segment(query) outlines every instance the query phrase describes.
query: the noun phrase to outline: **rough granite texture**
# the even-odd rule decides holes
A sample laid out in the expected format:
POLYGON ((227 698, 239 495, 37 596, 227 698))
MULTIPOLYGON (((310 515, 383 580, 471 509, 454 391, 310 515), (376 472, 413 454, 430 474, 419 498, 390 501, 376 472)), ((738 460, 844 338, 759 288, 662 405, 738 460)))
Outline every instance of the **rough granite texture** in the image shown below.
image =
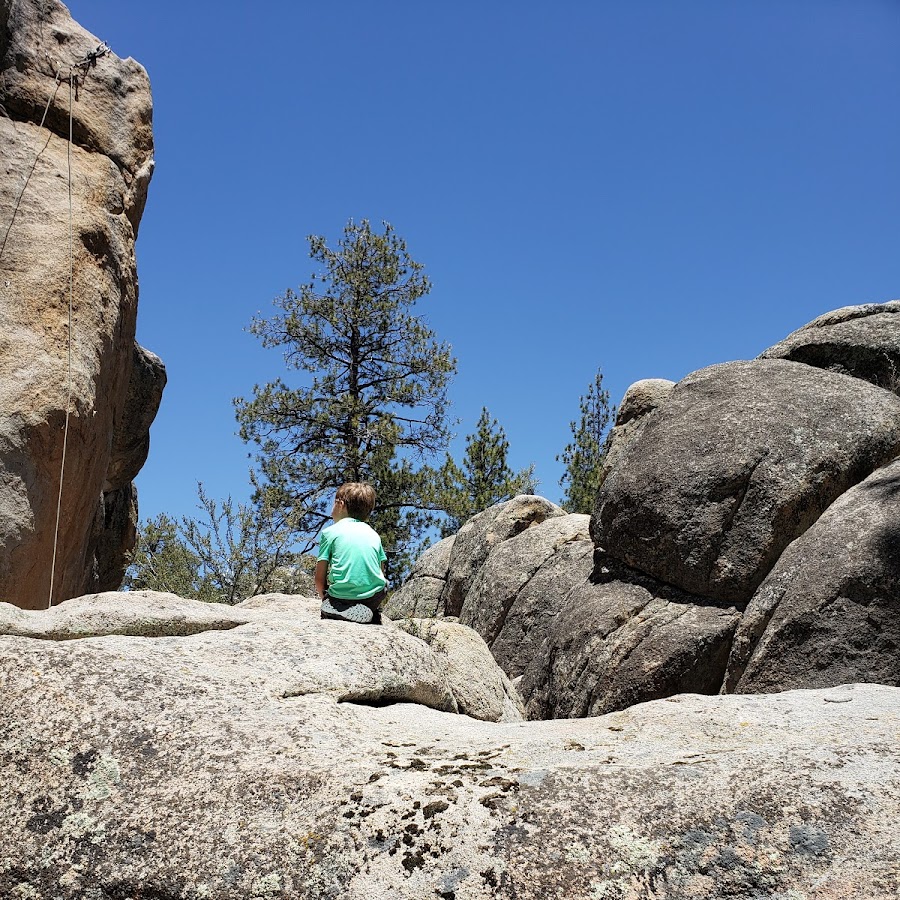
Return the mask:
POLYGON ((639 435, 646 424, 648 416, 666 400, 676 383, 665 379, 644 379, 632 384, 627 390, 618 408, 614 427, 610 431, 601 467, 600 480, 601 484, 624 456, 629 446, 639 435))
POLYGON ((571 596, 587 581, 593 569, 593 544, 588 540, 574 540, 562 544, 540 567, 516 594, 490 647, 492 654, 506 673, 514 678, 522 675, 536 657, 540 654, 542 645, 550 632, 554 618, 569 605, 571 596))
POLYGON ((732 638, 741 616, 735 607, 703 600, 634 571, 598 554, 592 577, 573 589, 547 627, 547 637, 525 670, 519 685, 530 719, 595 716, 683 692, 715 694, 722 684, 732 638))
POLYGON ((646 417, 646 425, 599 490, 590 530, 595 543, 624 563, 693 594, 715 600, 745 604, 789 543, 805 531, 842 492, 900 454, 900 398, 858 379, 785 360, 760 360, 717 365, 695 372, 679 382, 659 408, 646 417))
POLYGON ((530 495, 520 495, 510 500, 495 505, 469 519, 456 535, 450 553, 449 567, 441 597, 444 615, 458 616, 474 579, 490 553, 497 545, 550 518, 567 515, 564 509, 541 497, 530 495))
MULTIPOLYGON (((27 608, 42 608, 48 601, 68 389, 69 221, 67 142, 69 130, 69 71, 101 42, 75 23, 58 0, 3 0, 0 4, 0 149, 4 163, 0 176, 0 496, 0 598, 27 608), (66 80, 57 89, 57 74, 66 80)), ((55 602, 115 584, 134 539, 135 509, 129 479, 142 462, 151 413, 146 414, 130 403, 142 378, 134 370, 138 288, 134 244, 153 168, 152 105, 147 73, 137 62, 108 53, 78 77, 77 99, 73 103, 72 187, 74 280, 72 340, 72 397, 54 595, 55 602)))
POLYGON ((446 584, 455 535, 443 539, 427 549, 413 565, 409 577, 400 588, 391 595, 383 610, 394 619, 406 616, 431 617, 443 616, 444 605, 441 598, 446 584))
POLYGON ((66 640, 0 636, 4 689, 0 698, 0 897, 66 900, 292 898, 358 900, 540 900, 770 898, 889 900, 900 892, 900 689, 869 685, 771 695, 708 697, 682 695, 606 716, 572 721, 491 723, 429 707, 450 694, 438 660, 426 643, 399 631, 314 620, 312 602, 277 596, 254 600, 233 611, 248 624, 180 637, 105 636, 66 640))
POLYGON ((736 635, 724 687, 725 691, 752 692, 774 691, 797 687, 825 687, 858 680, 900 686, 900 460, 880 469, 841 496, 808 531, 789 546, 749 603, 736 635))
MULTIPOLYGON (((552 517, 495 546, 474 578, 459 615, 461 623, 472 626, 492 646, 509 616, 517 616, 515 609, 518 596, 543 565, 549 561, 568 543, 589 543, 589 516, 578 514, 552 517)), ((551 591, 546 597, 547 603, 554 604, 555 597, 551 591)))
POLYGON ((895 393, 900 393, 900 299, 884 303, 846 307, 826 313, 794 332, 782 341, 762 353, 760 358, 784 358, 861 378, 895 393))

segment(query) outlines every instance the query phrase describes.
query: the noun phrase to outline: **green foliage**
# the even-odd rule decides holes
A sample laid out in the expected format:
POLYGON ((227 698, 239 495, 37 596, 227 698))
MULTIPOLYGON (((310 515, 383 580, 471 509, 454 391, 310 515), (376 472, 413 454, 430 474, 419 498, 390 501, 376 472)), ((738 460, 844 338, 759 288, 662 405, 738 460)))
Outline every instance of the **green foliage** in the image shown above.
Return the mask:
POLYGON ((289 510, 301 548, 312 549, 319 529, 328 522, 333 491, 344 481, 369 481, 375 486, 379 504, 370 522, 382 536, 393 576, 406 565, 423 530, 433 520, 434 470, 415 463, 446 448, 449 438, 446 389, 457 365, 448 345, 437 342, 432 331, 410 310, 431 288, 421 265, 410 258, 405 243, 386 222, 383 233, 374 232, 367 221, 349 221, 335 250, 328 247, 324 236, 309 236, 310 256, 321 268, 296 292, 289 290, 275 302, 279 312, 269 318, 255 317, 250 329, 266 347, 281 347, 287 369, 308 374, 303 385, 292 386, 280 379, 255 387, 251 399, 235 398, 241 438, 256 445, 261 481, 257 494, 274 509, 289 510))
POLYGON ((571 512, 592 513, 594 500, 601 483, 603 462, 607 452, 609 429, 615 415, 615 407, 610 405, 608 392, 602 386, 603 376, 599 369, 587 393, 580 398, 580 421, 570 423, 573 439, 556 459, 564 464, 565 470, 559 482, 566 492, 560 503, 571 512))
POLYGON ((262 503, 234 504, 230 497, 218 504, 198 484, 200 518, 183 517, 179 524, 163 514, 142 524, 139 531, 137 548, 126 576, 125 586, 132 590, 146 589, 164 591, 208 602, 236 603, 258 594, 275 592, 312 594, 314 589, 310 572, 315 560, 293 552, 293 524, 290 518, 262 503))
POLYGON ((448 517, 441 523, 441 534, 445 536, 455 533, 470 517, 494 504, 522 493, 535 493, 537 486, 533 464, 517 473, 513 472, 507 464, 508 443, 504 430, 497 420, 491 418, 487 408, 483 408, 474 433, 467 436, 465 454, 461 468, 448 454, 441 470, 442 489, 440 505, 448 517))
POLYGON ((203 590, 202 580, 199 575, 200 560, 187 546, 181 538, 178 523, 163 513, 155 518, 146 520, 139 525, 137 543, 122 586, 130 590, 152 590, 172 593, 182 597, 199 598, 203 590))

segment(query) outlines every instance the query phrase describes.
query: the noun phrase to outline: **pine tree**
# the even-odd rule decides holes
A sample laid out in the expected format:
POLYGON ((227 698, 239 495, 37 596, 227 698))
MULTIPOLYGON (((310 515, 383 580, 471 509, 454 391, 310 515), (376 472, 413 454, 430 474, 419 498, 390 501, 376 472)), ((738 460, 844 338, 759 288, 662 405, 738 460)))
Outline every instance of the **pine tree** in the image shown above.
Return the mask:
POLYGON ((507 463, 508 443, 504 430, 497 420, 492 419, 486 407, 481 412, 475 432, 466 437, 466 450, 461 467, 448 455, 442 471, 444 487, 441 504, 448 517, 441 524, 441 531, 444 536, 455 533, 471 516, 497 503, 521 493, 534 493, 537 485, 532 465, 515 474, 507 463))
POLYGON ((556 459, 564 464, 565 470, 559 482, 566 492, 560 503, 570 512, 591 513, 596 494, 600 486, 603 461, 606 455, 609 428, 615 416, 615 407, 610 405, 608 392, 602 386, 603 376, 599 369, 587 393, 580 398, 580 421, 570 423, 573 440, 556 459))
POLYGON ((271 592, 313 594, 314 588, 311 572, 314 561, 311 557, 303 558, 292 550, 293 535, 291 522, 272 510, 253 502, 234 504, 230 497, 219 503, 208 496, 200 484, 198 488, 200 515, 196 517, 183 516, 178 523, 164 514, 140 524, 136 549, 126 574, 125 589, 164 591, 207 602, 236 603, 255 595, 271 592))
POLYGON ((417 463, 445 449, 449 439, 447 387, 457 365, 448 345, 439 342, 423 320, 411 313, 415 303, 431 291, 422 266, 410 258, 405 243, 386 222, 383 233, 373 232, 368 221, 348 222, 335 250, 320 236, 309 236, 310 256, 321 268, 296 292, 289 290, 275 302, 280 311, 270 318, 254 318, 250 329, 266 347, 282 348, 287 369, 306 373, 305 383, 288 386, 281 378, 255 388, 251 399, 234 400, 242 438, 257 445, 261 488, 274 508, 290 509, 295 517, 299 550, 312 549, 319 529, 328 522, 333 490, 345 481, 370 481, 379 495, 372 525, 381 533, 393 575, 407 562, 424 527, 432 520, 434 470, 417 463))
POLYGON ((129 590, 149 590, 173 593, 182 597, 199 598, 202 591, 202 579, 199 574, 200 559, 191 552, 180 536, 178 523, 163 513, 156 517, 142 522, 138 530, 137 542, 125 576, 123 588, 129 590))

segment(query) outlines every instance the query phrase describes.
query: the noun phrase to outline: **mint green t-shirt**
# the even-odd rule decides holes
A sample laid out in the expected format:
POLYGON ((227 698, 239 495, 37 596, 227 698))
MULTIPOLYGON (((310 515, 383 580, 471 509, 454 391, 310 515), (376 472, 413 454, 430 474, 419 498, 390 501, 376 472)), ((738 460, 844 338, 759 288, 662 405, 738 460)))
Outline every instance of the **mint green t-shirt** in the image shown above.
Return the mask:
POLYGON ((371 597, 385 588, 386 580, 381 569, 381 564, 386 558, 379 535, 366 523, 348 516, 321 531, 317 561, 328 561, 328 594, 336 599, 361 600, 371 597))

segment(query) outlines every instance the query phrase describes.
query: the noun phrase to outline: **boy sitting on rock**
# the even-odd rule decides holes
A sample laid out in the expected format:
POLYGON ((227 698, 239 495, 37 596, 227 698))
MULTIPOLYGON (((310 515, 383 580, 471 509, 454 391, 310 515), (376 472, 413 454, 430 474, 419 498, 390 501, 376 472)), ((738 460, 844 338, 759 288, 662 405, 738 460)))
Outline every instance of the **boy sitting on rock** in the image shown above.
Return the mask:
POLYGON ((386 579, 384 573, 386 556, 379 536, 365 521, 374 509, 376 493, 370 484, 353 482, 344 484, 337 490, 331 515, 335 523, 321 531, 315 571, 315 587, 321 602, 321 618, 336 619, 364 624, 381 624, 379 606, 385 595, 386 579))

